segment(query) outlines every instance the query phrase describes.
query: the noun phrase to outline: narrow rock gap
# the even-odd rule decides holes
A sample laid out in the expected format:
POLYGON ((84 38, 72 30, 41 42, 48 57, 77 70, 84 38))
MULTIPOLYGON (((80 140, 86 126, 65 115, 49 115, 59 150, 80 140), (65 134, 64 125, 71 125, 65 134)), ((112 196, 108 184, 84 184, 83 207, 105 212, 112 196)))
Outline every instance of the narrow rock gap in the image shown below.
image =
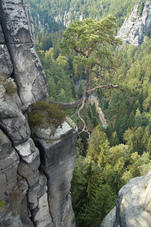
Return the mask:
POLYGON ((43 165, 45 165, 44 159, 43 155, 44 151, 41 145, 36 140, 35 142, 33 138, 33 140, 34 142, 36 147, 37 147, 40 153, 40 161, 39 172, 43 173, 46 177, 47 179, 47 189, 48 187, 47 191, 48 205, 49 209, 49 213, 51 217, 53 225, 55 226, 54 223, 54 221, 50 206, 49 199, 48 190, 49 192, 49 183, 48 185, 49 178, 47 174, 44 170, 42 166, 43 165))
MULTIPOLYGON (((27 196, 28 196, 28 192, 30 188, 30 186, 26 178, 19 173, 17 168, 17 172, 18 176, 19 176, 26 181, 27 185, 28 185, 28 189, 26 194, 27 206, 28 209, 31 215, 29 216, 28 216, 32 223, 34 227, 36 227, 36 225, 33 218, 32 211, 30 208, 27 196)), ((23 162, 25 161, 23 160, 22 160, 23 162)))
MULTIPOLYGON (((14 144, 12 140, 3 126, 0 124, 0 130, 7 136, 10 141, 12 145, 12 147, 16 152, 18 155, 19 159, 21 159, 23 161, 21 157, 15 148, 14 144)), ((31 211, 29 207, 27 196, 26 194, 26 196, 27 202, 29 211, 30 211, 31 215, 31 217, 29 217, 29 218, 33 224, 35 226, 33 227, 37 227, 36 226, 33 220, 31 211)), ((21 177, 21 178, 25 180, 28 186, 28 191, 30 187, 28 183, 28 182, 24 176, 20 175, 18 171, 18 166, 17 169, 17 175, 21 177)), ((6 179, 8 183, 9 181, 9 180, 6 175, 6 179)))

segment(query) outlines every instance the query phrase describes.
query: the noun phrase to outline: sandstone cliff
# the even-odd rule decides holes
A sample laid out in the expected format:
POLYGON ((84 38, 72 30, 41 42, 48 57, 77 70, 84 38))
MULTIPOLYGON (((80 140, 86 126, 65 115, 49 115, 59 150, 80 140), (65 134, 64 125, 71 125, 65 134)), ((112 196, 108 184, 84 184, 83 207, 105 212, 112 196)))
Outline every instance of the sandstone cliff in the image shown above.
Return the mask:
POLYGON ((27 110, 30 104, 46 98, 48 96, 45 75, 34 48, 34 36, 33 25, 27 0, 1 0, 0 3, 0 184, 0 226, 21 227, 28 227, 32 226, 43 227, 69 227, 74 226, 74 216, 72 210, 70 191, 70 184, 75 162, 75 150, 76 132, 72 126, 65 122, 57 128, 54 134, 49 126, 47 129, 37 128, 34 139, 31 138, 31 131, 28 123, 27 110))
POLYGON ((151 1, 146 0, 144 3, 144 1, 140 1, 136 3, 134 8, 130 16, 126 19, 125 20, 120 30, 119 31, 117 36, 127 43, 137 46, 141 44, 144 40, 146 36, 150 34, 151 28, 151 1))
POLYGON ((120 191, 119 191, 117 203, 116 205, 105 218, 100 227, 137 227, 135 226, 144 227, 150 227, 151 225, 151 170, 147 175, 135 178, 130 180, 129 183, 122 187, 120 191))

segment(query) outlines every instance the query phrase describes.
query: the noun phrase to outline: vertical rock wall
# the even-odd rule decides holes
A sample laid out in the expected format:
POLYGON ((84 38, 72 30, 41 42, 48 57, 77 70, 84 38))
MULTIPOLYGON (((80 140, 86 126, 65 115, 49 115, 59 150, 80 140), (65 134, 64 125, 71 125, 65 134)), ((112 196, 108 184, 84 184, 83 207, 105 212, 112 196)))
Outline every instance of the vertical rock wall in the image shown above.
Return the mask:
POLYGON ((118 37, 122 39, 124 41, 135 46, 141 45, 145 38, 145 37, 151 30, 151 1, 146 0, 145 4, 143 1, 141 1, 136 3, 133 10, 131 14, 124 22, 118 33, 118 37))
POLYGON ((39 60, 34 49, 34 37, 33 26, 27 0, 1 0, 0 3, 0 185, 0 226, 5 227, 31 227, 35 226, 40 227, 65 227, 74 225, 74 221, 71 203, 70 192, 70 183, 75 162, 75 150, 76 132, 68 123, 64 123, 61 128, 58 128, 52 140, 50 135, 45 136, 42 131, 42 139, 36 136, 35 141, 31 138, 31 134, 26 113, 29 105, 48 96, 45 75, 39 60))

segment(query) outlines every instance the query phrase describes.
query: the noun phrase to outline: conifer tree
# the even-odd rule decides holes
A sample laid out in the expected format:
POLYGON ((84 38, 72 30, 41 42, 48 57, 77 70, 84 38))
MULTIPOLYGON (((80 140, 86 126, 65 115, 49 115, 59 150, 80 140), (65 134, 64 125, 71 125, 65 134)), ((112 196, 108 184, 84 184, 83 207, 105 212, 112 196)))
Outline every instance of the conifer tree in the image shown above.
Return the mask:
POLYGON ((93 82, 91 78, 92 73, 95 73, 97 77, 103 76, 98 73, 99 72, 103 73, 106 70, 113 69, 116 63, 114 55, 111 50, 111 47, 118 45, 121 43, 119 39, 115 38, 115 30, 116 26, 115 21, 115 17, 109 16, 104 19, 100 21, 97 21, 90 18, 85 19, 82 21, 78 21, 70 25, 66 30, 63 35, 63 39, 61 43, 61 46, 67 54, 73 50, 76 54, 75 58, 74 56, 74 61, 80 64, 83 64, 85 68, 86 82, 85 89, 84 87, 83 94, 82 103, 78 111, 78 115, 80 119, 83 123, 83 131, 87 130, 85 122, 80 115, 80 113, 84 106, 87 101, 88 97, 96 90, 100 88, 117 88, 117 85, 100 85, 93 87, 93 82))

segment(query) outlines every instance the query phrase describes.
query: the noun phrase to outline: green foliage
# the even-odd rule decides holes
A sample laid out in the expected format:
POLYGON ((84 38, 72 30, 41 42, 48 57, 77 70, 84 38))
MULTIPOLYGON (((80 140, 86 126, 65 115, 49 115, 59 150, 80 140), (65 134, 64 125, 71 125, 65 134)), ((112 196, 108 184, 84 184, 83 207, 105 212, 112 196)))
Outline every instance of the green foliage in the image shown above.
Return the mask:
POLYGON ((114 59, 113 55, 110 50, 110 46, 114 45, 118 45, 120 42, 120 40, 115 38, 115 29, 116 27, 115 20, 116 19, 111 16, 110 16, 100 21, 97 21, 90 18, 85 19, 81 21, 78 21, 70 25, 65 31, 63 35, 63 39, 60 46, 64 49, 65 53, 69 53, 69 52, 74 50, 78 55, 79 56, 75 56, 74 61, 78 63, 83 64, 87 69, 87 66, 91 66, 99 64, 101 64, 102 69, 108 68, 112 68, 114 64, 114 59))
POLYGON ((6 207, 6 202, 3 200, 1 200, 0 203, 0 211, 3 211, 6 207))
POLYGON ((125 18, 131 11, 134 4, 137 0, 127 0, 123 1, 119 0, 84 0, 86 1, 80 0, 75 0, 77 1, 71 0, 64 0, 56 2, 55 0, 30 0, 31 4, 32 12, 34 19, 35 17, 36 24, 38 27, 38 21, 40 20, 42 24, 46 26, 48 31, 55 31, 60 29, 62 25, 61 25, 59 21, 57 23, 54 21, 54 17, 59 15, 62 17, 64 16, 65 12, 70 12, 70 21, 73 22, 80 16, 78 15, 83 15, 84 18, 90 17, 94 19, 104 17, 110 14, 112 14, 116 17, 118 18, 118 24, 121 25, 125 18))
MULTIPOLYGON (((51 99, 66 102, 81 98, 86 78, 86 68, 89 64, 101 77, 91 72, 91 83, 96 84, 101 81, 101 84, 120 84, 122 90, 115 90, 107 91, 106 89, 97 91, 97 95, 106 118, 108 121, 108 128, 104 130, 99 126, 98 117, 94 106, 86 106, 82 113, 86 120, 88 127, 92 133, 88 144, 86 135, 82 134, 78 141, 78 153, 82 155, 78 157, 73 179, 72 184, 72 192, 73 206, 76 217, 76 221, 77 227, 88 227, 99 226, 103 218, 115 204, 117 193, 122 186, 130 179, 137 176, 143 175, 150 169, 151 161, 151 96, 151 47, 150 30, 148 33, 148 37, 142 45, 138 47, 134 47, 130 45, 125 45, 119 49, 112 47, 112 41, 116 41, 114 35, 117 29, 115 26, 115 18, 109 17, 101 22, 99 19, 111 13, 117 18, 118 27, 122 23, 125 17, 129 14, 136 0, 127 0, 123 1, 119 0, 85 0, 69 1, 62 0, 61 2, 53 0, 31 0, 34 13, 40 16, 40 20, 44 22, 48 28, 48 32, 37 32, 36 37, 36 46, 46 73, 51 99), (53 17, 57 15, 62 15, 72 8, 75 10, 71 12, 71 20, 73 23, 77 14, 84 15, 85 20, 76 22, 70 25, 64 34, 64 39, 61 45, 65 48, 68 56, 64 57, 63 51, 59 47, 64 29, 61 24, 54 22, 53 17), (93 65, 98 58, 103 70, 93 65), (88 59, 83 56, 89 53, 90 48, 94 48, 88 59), (121 61, 114 58, 116 54, 121 61), (111 68, 116 66, 115 73, 111 68), (75 53, 75 47, 80 51, 75 53), (92 18, 97 19, 98 21, 93 20, 92 18)), ((45 115, 41 110, 40 114, 35 111, 31 117, 34 124, 43 124, 43 119, 48 117, 47 110, 45 115)), ((138 14, 141 16, 143 9, 144 0, 140 5, 138 14)), ((50 122, 45 121, 49 126, 50 122)))
POLYGON ((141 2, 139 4, 138 11, 138 15, 141 16, 142 16, 143 11, 144 7, 144 4, 146 0, 141 0, 141 2))
POLYGON ((54 127, 56 128, 60 125, 62 124, 65 119, 65 113, 61 108, 59 105, 49 103, 45 101, 38 101, 37 103, 31 104, 30 109, 31 107, 31 111, 29 113, 28 118, 29 124, 31 128, 35 126, 40 126, 46 128, 50 127, 54 127))
POLYGON ((12 96, 17 92, 17 89, 11 81, 10 81, 6 83, 5 82, 4 88, 5 86, 6 93, 7 95, 12 96))
POLYGON ((108 152, 109 146, 108 140, 106 134, 102 131, 101 126, 97 126, 93 131, 91 135, 90 141, 89 142, 89 146, 88 148, 87 155, 91 157, 94 161, 98 162, 99 156, 101 151, 103 156, 104 152, 108 152))
POLYGON ((92 160, 88 158, 84 158, 80 155, 77 160, 77 162, 74 173, 72 181, 72 189, 71 187, 73 202, 73 207, 75 212, 76 218, 76 226, 79 227, 81 226, 86 227, 90 226, 93 227, 99 226, 103 218, 109 211, 114 205, 116 197, 111 188, 109 185, 104 185, 103 182, 103 177, 101 171, 101 170, 92 160))
POLYGON ((137 127, 130 129, 126 130, 124 134, 124 138, 126 142, 129 146, 130 151, 133 152, 137 151, 139 153, 137 154, 142 154, 147 151, 150 152, 150 150, 148 150, 149 144, 150 144, 151 136, 150 130, 148 126, 146 127, 137 127))

